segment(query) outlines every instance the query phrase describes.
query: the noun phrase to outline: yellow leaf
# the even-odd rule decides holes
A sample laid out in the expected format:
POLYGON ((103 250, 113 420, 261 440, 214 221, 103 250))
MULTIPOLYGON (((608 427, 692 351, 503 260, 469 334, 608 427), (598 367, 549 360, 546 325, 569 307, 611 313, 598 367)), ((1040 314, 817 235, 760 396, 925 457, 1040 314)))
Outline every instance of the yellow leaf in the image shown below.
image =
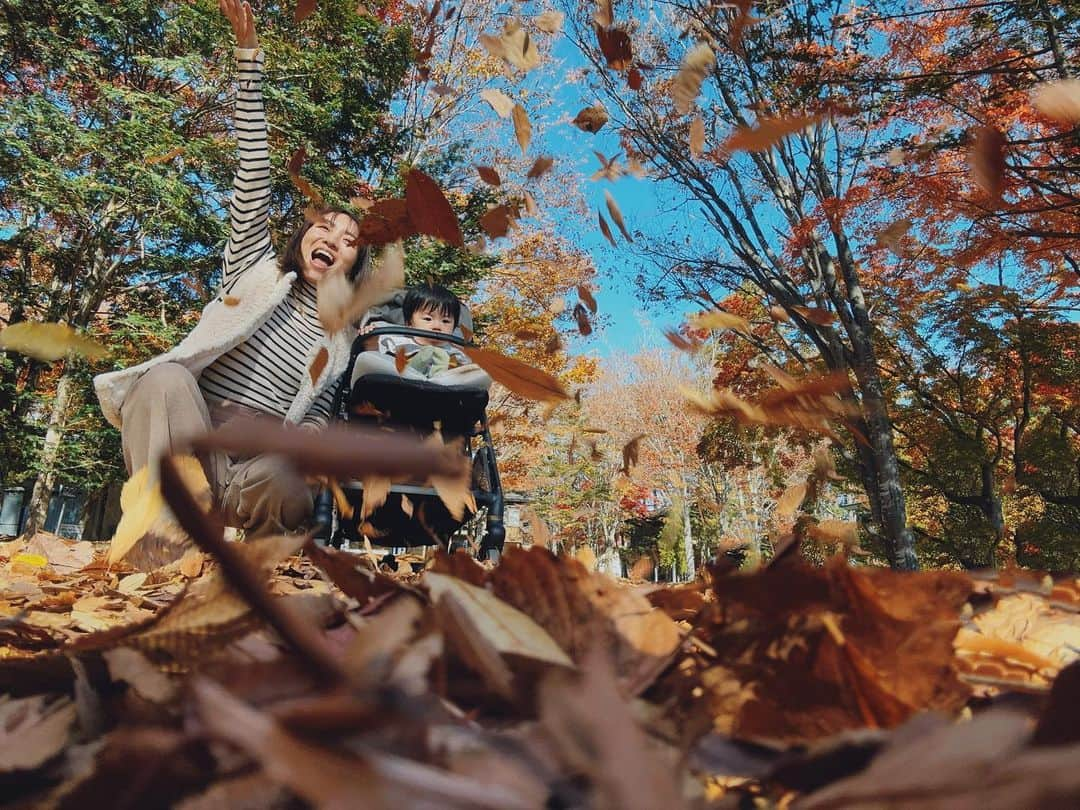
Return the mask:
POLYGON ((551 34, 556 34, 561 31, 564 21, 564 13, 557 11, 546 11, 533 19, 534 24, 542 31, 551 34))
POLYGON ((512 116, 516 140, 520 146, 523 154, 527 153, 528 148, 531 138, 532 128, 526 110, 519 104, 515 104, 512 111, 512 116))
POLYGON ((693 314, 689 319, 691 326, 698 329, 719 330, 729 329, 746 334, 750 334, 751 328, 750 322, 740 316, 717 309, 693 314))
POLYGON ((428 572, 422 581, 428 588, 434 602, 452 601, 462 608, 478 632, 502 655, 510 654, 534 660, 572 668, 573 662, 544 629, 527 615, 503 601, 486 589, 474 586, 452 576, 428 572))
POLYGON ((46 557, 40 554, 20 553, 12 557, 11 564, 20 564, 29 566, 35 568, 43 568, 48 565, 48 561, 46 557))
POLYGON ((52 362, 70 354, 77 354, 92 360, 99 360, 108 356, 108 351, 98 343, 66 324, 22 321, 8 326, 0 332, 0 349, 17 352, 45 362, 52 362))

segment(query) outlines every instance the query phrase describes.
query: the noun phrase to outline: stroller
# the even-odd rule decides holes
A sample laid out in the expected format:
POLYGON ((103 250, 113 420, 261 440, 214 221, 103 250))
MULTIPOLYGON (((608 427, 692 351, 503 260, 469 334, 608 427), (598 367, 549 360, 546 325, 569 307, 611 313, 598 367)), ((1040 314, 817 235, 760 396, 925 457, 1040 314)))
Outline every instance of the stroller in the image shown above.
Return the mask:
MULTIPOLYGON (((504 499, 486 414, 488 387, 462 378, 464 384, 444 385, 398 373, 394 358, 365 348, 368 340, 384 335, 431 338, 458 346, 470 346, 461 329, 471 330, 472 322, 467 308, 462 306, 458 329, 451 336, 404 326, 401 306, 404 292, 399 292, 388 304, 369 312, 369 318, 382 324, 354 340, 347 369, 337 386, 330 417, 354 424, 377 425, 425 436, 439 428, 445 440, 462 440, 462 451, 472 459, 471 491, 479 512, 484 511, 485 528, 477 555, 481 560, 498 561, 505 540, 504 499)), ((458 536, 464 524, 479 517, 468 512, 460 519, 452 516, 432 487, 405 483, 393 483, 384 503, 362 520, 363 482, 355 480, 340 483, 353 515, 342 515, 329 488, 324 488, 317 497, 314 518, 319 527, 315 539, 339 547, 346 543, 362 543, 365 537, 374 545, 397 547, 438 545, 449 551, 468 547, 468 540, 458 536)))

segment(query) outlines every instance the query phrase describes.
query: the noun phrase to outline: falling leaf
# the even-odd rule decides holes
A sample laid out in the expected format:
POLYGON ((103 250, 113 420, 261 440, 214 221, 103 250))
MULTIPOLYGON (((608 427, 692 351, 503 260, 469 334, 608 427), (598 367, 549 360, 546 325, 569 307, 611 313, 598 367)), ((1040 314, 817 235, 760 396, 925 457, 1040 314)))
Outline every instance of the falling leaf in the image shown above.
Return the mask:
POLYGON ((696 158, 700 156, 704 146, 706 134, 704 122, 700 116, 695 116, 690 124, 689 133, 689 147, 691 155, 696 158))
POLYGON ((528 179, 537 179, 544 175, 552 166, 554 162, 554 158, 547 156, 541 156, 536 159, 526 175, 528 179))
POLYGON ((496 170, 487 166, 476 166, 477 173, 482 180, 490 185, 497 187, 501 185, 501 180, 500 176, 496 170))
POLYGON ((51 362, 71 354, 79 355, 91 360, 100 360, 109 356, 108 349, 66 324, 22 321, 9 325, 0 332, 0 349, 17 352, 44 362, 51 362))
POLYGON ((572 314, 576 321, 579 332, 582 336, 587 336, 591 334, 592 330, 587 311, 581 303, 577 303, 574 308, 572 314))
POLYGON ((771 318, 775 321, 783 323, 790 323, 790 317, 784 307, 777 305, 772 305, 768 308, 768 312, 771 318))
POLYGON ((1038 85, 1034 89, 1032 96, 1032 103, 1036 110, 1051 119, 1069 124, 1080 123, 1080 79, 1067 79, 1038 85))
POLYGON ((165 163, 170 161, 174 158, 183 155, 185 151, 185 147, 179 146, 171 149, 167 152, 163 154, 149 157, 145 160, 145 165, 155 165, 165 163))
POLYGON ((755 127, 738 126, 731 136, 723 143, 721 148, 729 152, 742 150, 754 152, 766 151, 780 142, 789 135, 796 133, 821 120, 821 115, 804 115, 785 118, 759 118, 755 127))
POLYGON ((676 111, 681 114, 689 113, 694 105, 705 78, 715 62, 715 55, 710 47, 705 43, 699 43, 686 54, 673 84, 672 93, 676 111))
POLYGON ((456 215, 439 186, 427 175, 415 169, 411 169, 406 178, 406 200, 409 217, 415 226, 418 233, 433 236, 449 244, 460 248, 464 248, 464 241, 456 215))
POLYGON ((572 122, 575 126, 584 131, 590 133, 595 133, 602 129, 609 119, 607 112, 602 106, 597 105, 582 109, 575 117, 572 122))
POLYGON ((549 10, 533 18, 533 22, 540 30, 550 34, 558 34, 562 29, 565 17, 563 13, 558 11, 549 10))
POLYGON ((526 214, 531 217, 535 217, 539 215, 539 209, 535 200, 529 192, 525 191, 523 194, 526 214))
POLYGON ((504 204, 491 208, 478 220, 481 227, 492 239, 496 239, 506 236, 509 230, 511 222, 511 212, 508 206, 504 204))
POLYGON ((531 140, 532 128, 528 115, 524 107, 519 104, 515 104, 512 111, 512 115, 515 137, 521 149, 523 154, 527 153, 528 147, 531 140))
POLYGON ((677 332, 671 330, 667 330, 664 335, 672 345, 681 351, 692 353, 696 352, 701 346, 702 342, 696 338, 688 339, 677 332))
POLYGON ((406 346, 398 346, 395 352, 395 366, 399 375, 403 373, 407 365, 408 359, 406 355, 406 346))
POLYGON ((317 385, 319 379, 326 366, 329 359, 329 354, 326 346, 321 346, 309 368, 309 373, 312 385, 317 385))
POLYGON ((317 5, 317 0, 297 0, 294 17, 296 23, 300 23, 313 13, 317 5))
POLYGON ((629 476, 631 469, 639 463, 640 442, 646 437, 646 434, 637 434, 628 441, 622 448, 622 455, 623 463, 621 472, 625 475, 629 476))
POLYGON ((613 197, 609 191, 605 190, 605 202, 610 215, 621 233, 628 242, 634 242, 626 226, 622 213, 613 197))
POLYGON ((496 89, 489 89, 481 90, 480 95, 483 100, 487 102, 498 115, 503 118, 510 118, 514 107, 514 102, 504 93, 496 89))
POLYGON ((436 95, 441 97, 453 95, 457 92, 454 88, 446 84, 440 83, 432 86, 431 91, 436 95))
POLYGON ((616 71, 624 71, 631 67, 633 60, 633 52, 631 40, 626 31, 619 28, 609 28, 596 26, 596 34, 601 52, 605 58, 609 67, 616 71))
POLYGON ((689 319, 691 326, 697 329, 718 330, 730 329, 747 335, 751 334, 751 323, 744 317, 717 309, 713 309, 703 312, 694 314, 689 319))
POLYGON ((791 517, 802 503, 806 496, 808 489, 808 485, 804 482, 787 487, 777 502, 776 509, 777 515, 785 519, 791 517))
POLYGON ((982 126, 975 129, 972 138, 972 144, 969 154, 969 161, 971 176, 976 185, 995 203, 1000 201, 1004 189, 1005 157, 1006 138, 999 129, 992 126, 982 126))
POLYGON ((608 241, 613 247, 617 247, 609 226, 602 213, 598 211, 598 221, 601 232, 608 241))
POLYGON ((606 27, 612 25, 614 21, 613 0, 597 0, 597 8, 593 18, 598 25, 606 27))
POLYGON ((536 67, 541 61, 540 53, 526 30, 515 20, 507 20, 504 26, 504 31, 500 38, 503 48, 503 58, 521 71, 526 72, 536 67))
POLYGON ((900 253, 900 243, 903 238, 908 232, 912 226, 912 221, 907 218, 903 218, 892 223, 878 232, 874 244, 874 248, 884 247, 888 248, 894 254, 902 257, 900 253))
POLYGON ((386 503, 391 487, 391 479, 385 476, 373 475, 367 475, 362 478, 362 488, 361 519, 365 519, 386 503))
POLYGON ((287 165, 287 171, 291 181, 298 191, 316 207, 321 208, 324 204, 324 199, 321 193, 304 177, 300 173, 307 156, 305 147, 301 146, 291 155, 287 165))
POLYGON ((595 314, 598 309, 597 303, 589 287, 583 284, 577 286, 577 291, 580 298, 591 313, 595 314))
POLYGON ((359 241, 365 245, 380 246, 392 243, 416 234, 417 230, 410 217, 407 201, 399 198, 390 198, 376 201, 368 207, 359 225, 359 241))
POLYGON ((797 313, 810 322, 820 326, 827 326, 832 324, 835 320, 835 315, 830 311, 816 307, 810 307, 798 305, 794 305, 790 309, 797 313))
POLYGON ((491 350, 480 349, 475 347, 464 347, 462 351, 489 374, 493 380, 518 395, 531 400, 552 402, 569 398, 563 384, 554 377, 521 361, 491 350))

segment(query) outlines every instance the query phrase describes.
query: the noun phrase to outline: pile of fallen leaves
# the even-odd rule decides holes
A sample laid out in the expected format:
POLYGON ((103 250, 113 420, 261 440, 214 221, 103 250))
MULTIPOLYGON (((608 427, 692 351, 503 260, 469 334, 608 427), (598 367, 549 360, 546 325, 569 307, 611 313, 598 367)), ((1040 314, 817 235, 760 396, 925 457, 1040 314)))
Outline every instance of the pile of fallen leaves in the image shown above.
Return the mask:
MULTIPOLYGON (((421 574, 380 571, 365 556, 317 547, 305 536, 226 543, 209 518, 196 515, 192 535, 202 548, 148 574, 89 557, 91 546, 45 535, 0 546, 0 777, 6 801, 19 806, 78 807, 107 800, 110 807, 267 807, 296 805, 387 807, 787 807, 1076 807, 1080 797, 1080 663, 1080 582, 1013 572, 979 580, 957 572, 904 573, 852 566, 840 557, 813 568, 791 547, 763 569, 751 574, 714 567, 698 582, 666 588, 614 580, 547 550, 508 548, 498 566, 484 567, 465 554, 437 555, 421 574)), ((183 522, 185 506, 166 480, 169 501, 183 522)))

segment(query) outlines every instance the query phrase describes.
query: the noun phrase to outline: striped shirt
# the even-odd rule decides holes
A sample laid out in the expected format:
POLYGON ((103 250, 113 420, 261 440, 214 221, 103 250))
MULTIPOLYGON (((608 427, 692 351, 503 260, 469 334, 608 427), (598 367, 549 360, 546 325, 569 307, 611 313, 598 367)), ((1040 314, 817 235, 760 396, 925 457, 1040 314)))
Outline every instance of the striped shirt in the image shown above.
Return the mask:
MULTIPOLYGON (((199 386, 209 405, 237 404, 284 418, 308 372, 304 361, 313 345, 326 335, 318 319, 315 287, 299 277, 286 297, 250 338, 217 358, 200 375, 199 386)), ((271 193, 270 168, 266 123, 261 89, 263 75, 261 50, 237 49, 238 83, 235 105, 235 126, 238 145, 238 164, 230 206, 230 235, 224 251, 222 270, 222 292, 229 293, 242 273, 255 264, 274 257, 268 222, 271 193)), ((335 386, 331 386, 318 397, 300 423, 316 426, 327 425, 335 386)))

